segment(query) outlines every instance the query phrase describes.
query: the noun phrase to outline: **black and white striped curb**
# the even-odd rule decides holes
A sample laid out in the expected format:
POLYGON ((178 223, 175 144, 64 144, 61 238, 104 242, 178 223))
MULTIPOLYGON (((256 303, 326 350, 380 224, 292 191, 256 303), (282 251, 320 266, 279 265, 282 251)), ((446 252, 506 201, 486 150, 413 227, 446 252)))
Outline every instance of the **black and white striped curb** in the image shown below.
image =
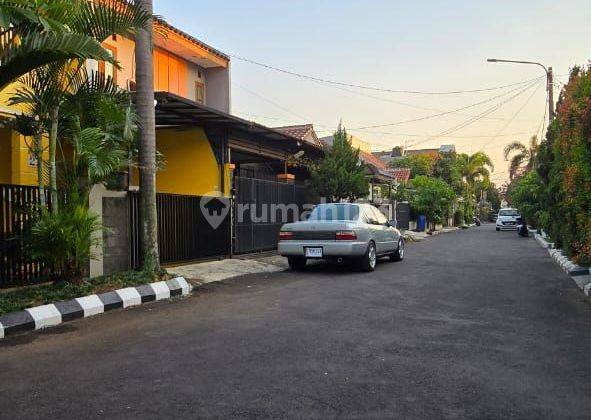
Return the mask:
POLYGON ((20 332, 36 330, 57 325, 80 318, 93 316, 110 310, 135 306, 148 302, 166 299, 176 296, 185 296, 191 293, 192 288, 182 276, 167 281, 163 281, 120 289, 114 291, 82 297, 26 309, 22 311, 5 314, 0 317, 0 339, 6 336, 20 332))
POLYGON ((563 270, 570 276, 583 276, 589 274, 589 268, 583 267, 580 266, 568 259, 560 250, 556 249, 549 249, 548 251, 550 255, 563 270))
POLYGON ((547 241, 546 240, 543 236, 537 233, 534 233, 534 237, 537 242, 544 248, 550 250, 554 248, 554 243, 551 243, 547 241))
POLYGON ((591 273, 589 268, 583 267, 580 266, 568 259, 568 257, 563 254, 561 250, 554 248, 554 244, 549 242, 540 234, 535 234, 534 238, 543 248, 547 249, 549 254, 567 275, 569 275, 571 278, 583 292, 586 296, 591 297, 591 273))

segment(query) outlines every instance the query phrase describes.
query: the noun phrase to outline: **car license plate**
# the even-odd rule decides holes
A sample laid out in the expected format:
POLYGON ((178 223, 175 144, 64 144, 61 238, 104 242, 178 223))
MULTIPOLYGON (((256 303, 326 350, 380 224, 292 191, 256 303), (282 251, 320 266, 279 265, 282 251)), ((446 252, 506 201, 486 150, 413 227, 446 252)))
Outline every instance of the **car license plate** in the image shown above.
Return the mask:
POLYGON ((305 256, 309 258, 322 258, 323 256, 323 248, 321 247, 306 247, 305 250, 305 256))

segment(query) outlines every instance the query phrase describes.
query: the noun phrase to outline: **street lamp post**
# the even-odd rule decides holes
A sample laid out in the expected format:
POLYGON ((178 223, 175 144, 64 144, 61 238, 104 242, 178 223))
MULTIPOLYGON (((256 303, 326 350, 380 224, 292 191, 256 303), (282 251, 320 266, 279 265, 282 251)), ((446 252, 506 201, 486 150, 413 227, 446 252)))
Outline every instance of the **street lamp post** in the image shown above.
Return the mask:
POLYGON ((490 58, 486 61, 495 63, 499 62, 504 63, 530 64, 539 66, 543 68, 546 74, 547 80, 548 103, 549 107, 549 122, 552 122, 554 118, 554 106, 553 83, 553 72, 552 67, 546 67, 542 64, 537 62, 525 61, 510 60, 500 59, 492 59, 490 58))

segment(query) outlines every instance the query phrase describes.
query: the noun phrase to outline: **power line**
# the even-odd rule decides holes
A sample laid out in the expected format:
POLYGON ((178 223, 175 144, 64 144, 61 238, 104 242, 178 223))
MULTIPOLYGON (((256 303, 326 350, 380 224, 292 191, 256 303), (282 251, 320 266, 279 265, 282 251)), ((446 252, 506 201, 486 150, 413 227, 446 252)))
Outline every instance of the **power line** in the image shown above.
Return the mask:
MULTIPOLYGON (((457 131, 473 123, 482 118, 482 115, 494 112, 500 108, 504 105, 521 95, 536 85, 535 83, 530 85, 511 97, 500 103, 486 110, 479 116, 460 125, 450 129, 446 130, 443 135, 452 133, 457 131)), ((514 119, 515 114, 511 119, 509 123, 514 119)))
POLYGON ((249 89, 234 82, 232 82, 233 85, 238 87, 249 93, 254 96, 258 97, 258 98, 271 104, 289 114, 293 115, 306 121, 311 121, 308 117, 298 114, 276 102, 260 94, 249 89))
MULTIPOLYGON (((303 120, 298 120, 274 116, 255 114, 239 110, 234 111, 240 115, 244 115, 246 119, 253 118, 257 118, 278 121, 291 124, 303 124, 303 120)), ((398 133, 379 131, 371 131, 346 128, 347 130, 352 132, 359 131, 363 133, 388 135, 398 137, 419 137, 423 138, 429 136, 429 134, 407 133, 398 133)), ((329 125, 307 121, 305 122, 313 124, 317 133, 334 132, 335 128, 329 125), (326 129, 316 129, 316 127, 323 127, 326 129)), ((475 135, 452 135, 440 136, 440 137, 460 139, 489 138, 491 134, 477 134, 475 135)), ((507 133, 499 135, 505 137, 518 136, 528 134, 527 132, 515 132, 513 133, 507 133)), ((506 120, 499 117, 499 120, 506 120)))
POLYGON ((503 101, 493 106, 488 108, 480 114, 446 130, 436 135, 433 135, 424 140, 419 141, 412 144, 409 146, 415 146, 419 144, 424 143, 433 139, 439 137, 445 136, 464 128, 483 118, 484 116, 496 111, 507 103, 511 101, 524 93, 528 90, 535 86, 538 83, 532 83, 519 91, 515 94, 503 101))
MULTIPOLYGON (((462 111, 466 109, 470 109, 483 104, 494 101, 494 100, 505 96, 521 89, 521 85, 520 87, 513 89, 485 100, 481 101, 456 109, 435 114, 428 115, 423 117, 391 123, 360 127, 356 127, 357 130, 376 128, 386 127, 393 126, 426 120, 450 114, 458 111, 462 111)), ((537 81, 541 80, 544 76, 533 79, 537 81)), ((531 87, 533 83, 525 87, 527 88, 531 87)))
POLYGON ((421 95, 447 95, 484 92, 498 90, 528 83, 538 79, 537 78, 505 85, 478 89, 434 92, 432 91, 398 90, 350 83, 340 82, 336 81, 303 74, 273 66, 233 54, 228 54, 233 58, 271 70, 286 74, 303 79, 335 85, 375 91, 394 93, 416 94, 421 95))
POLYGON ((495 141, 498 136, 498 134, 502 133, 513 121, 517 116, 527 105, 531 100, 535 94, 538 90, 540 86, 538 84, 538 87, 532 91, 531 95, 527 98, 525 102, 517 111, 507 123, 480 149, 482 149, 486 148, 489 145, 495 141))
MULTIPOLYGON (((361 92, 356 91, 339 86, 332 85, 320 82, 316 82, 323 86, 329 87, 360 96, 384 102, 391 103, 415 109, 438 112, 447 112, 440 109, 421 106, 399 101, 393 100, 388 98, 384 98, 377 96, 361 92)), ((471 115, 458 112, 456 114, 471 117, 471 115)), ((452 111, 452 113, 456 113, 456 112, 452 111)))

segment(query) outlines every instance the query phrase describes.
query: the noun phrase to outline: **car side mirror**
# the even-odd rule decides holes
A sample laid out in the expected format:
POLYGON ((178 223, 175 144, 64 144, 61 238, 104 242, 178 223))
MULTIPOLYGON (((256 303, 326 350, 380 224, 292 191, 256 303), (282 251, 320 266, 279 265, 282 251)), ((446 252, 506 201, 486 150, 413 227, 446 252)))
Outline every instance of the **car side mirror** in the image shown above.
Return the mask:
POLYGON ((389 220, 387 223, 388 226, 395 228, 397 228, 397 221, 395 220, 389 220))

